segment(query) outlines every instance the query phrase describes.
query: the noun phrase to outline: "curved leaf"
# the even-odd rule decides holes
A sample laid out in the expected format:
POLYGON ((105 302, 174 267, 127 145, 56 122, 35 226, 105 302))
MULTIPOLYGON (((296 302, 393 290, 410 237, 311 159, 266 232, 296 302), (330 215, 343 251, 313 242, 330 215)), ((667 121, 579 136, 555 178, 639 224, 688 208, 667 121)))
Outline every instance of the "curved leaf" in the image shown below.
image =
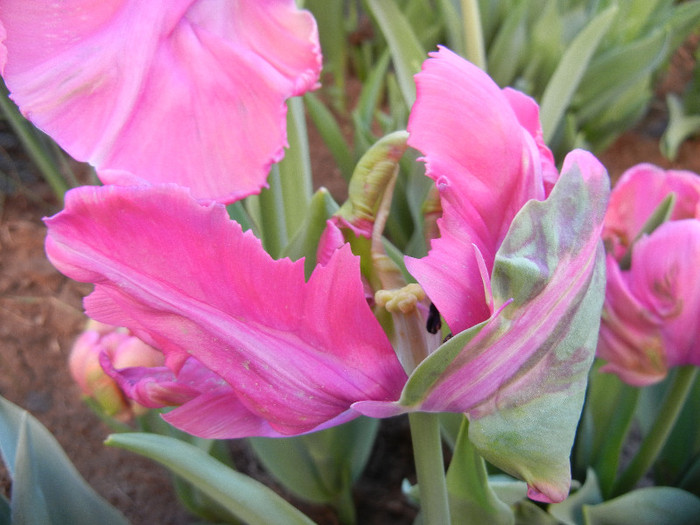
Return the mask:
POLYGON ((185 479, 229 511, 252 525, 266 525, 271 523, 300 524, 308 525, 313 523, 310 519, 269 488, 257 481, 226 466, 200 449, 174 438, 146 433, 125 433, 112 435, 107 439, 106 444, 130 450, 154 460, 169 468, 172 472, 185 479))
POLYGON ((104 525, 126 525, 127 521, 115 508, 110 505, 89 486, 74 467, 56 440, 42 424, 27 412, 0 397, 0 449, 8 471, 13 479, 12 496, 12 522, 16 525, 41 523, 48 525, 69 525, 93 523, 104 525))

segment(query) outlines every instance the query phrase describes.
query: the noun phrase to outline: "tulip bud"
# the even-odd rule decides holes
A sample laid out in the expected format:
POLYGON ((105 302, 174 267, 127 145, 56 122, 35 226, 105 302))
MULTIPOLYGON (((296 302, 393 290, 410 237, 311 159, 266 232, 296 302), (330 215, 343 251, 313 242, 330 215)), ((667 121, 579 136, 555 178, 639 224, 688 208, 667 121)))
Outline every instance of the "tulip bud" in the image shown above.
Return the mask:
POLYGON ((105 351, 116 368, 124 368, 140 366, 146 367, 162 365, 164 359, 161 353, 131 334, 127 329, 112 326, 89 320, 84 331, 75 341, 69 357, 69 368, 72 376, 79 385, 84 396, 95 401, 102 411, 107 415, 121 421, 125 421, 144 412, 145 408, 127 399, 115 381, 105 373, 100 364, 100 354, 105 351))

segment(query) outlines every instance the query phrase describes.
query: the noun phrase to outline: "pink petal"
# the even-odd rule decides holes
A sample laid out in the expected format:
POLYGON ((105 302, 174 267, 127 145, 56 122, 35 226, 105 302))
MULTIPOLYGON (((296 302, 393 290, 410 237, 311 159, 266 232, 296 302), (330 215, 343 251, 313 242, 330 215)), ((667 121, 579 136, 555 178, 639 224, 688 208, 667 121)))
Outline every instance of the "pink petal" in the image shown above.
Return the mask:
POLYGON ((530 497, 543 501, 562 501, 568 493, 570 478, 569 458, 584 397, 588 374, 594 353, 604 289, 603 252, 600 236, 610 184, 604 168, 591 154, 575 150, 565 160, 561 177, 546 202, 530 201, 516 217, 499 250, 491 277, 495 313, 486 321, 455 336, 435 351, 414 370, 397 403, 357 402, 352 409, 374 417, 385 417, 406 411, 465 412, 470 420, 470 439, 484 457, 500 468, 528 481, 530 497))
POLYGON ((260 190, 271 164, 281 159, 286 141, 285 99, 315 87, 320 70, 321 58, 315 21, 309 13, 297 9, 293 0, 206 2, 202 0, 105 0, 98 2, 87 0, 49 1, 1 0, 0 17, 7 31, 7 58, 3 75, 13 97, 25 115, 76 158, 94 164, 104 183, 128 183, 141 178, 154 183, 171 181, 190 187, 196 197, 230 202, 260 190))
POLYGON ((603 237, 618 260, 625 254, 632 242, 654 211, 671 192, 676 193, 677 198, 670 220, 677 220, 688 218, 700 218, 700 176, 688 171, 666 170, 650 164, 639 164, 626 171, 621 177, 612 191, 610 204, 606 217, 603 237))
POLYGON ((662 332, 669 366, 685 364, 700 365, 700 290, 700 220, 687 219, 664 223, 648 237, 640 240, 633 250, 631 270, 629 274, 629 285, 631 290, 647 308, 663 320, 662 332))
POLYGON ((230 385, 246 408, 269 422, 272 428, 284 434, 304 433, 344 413, 355 400, 396 400, 406 377, 386 337, 366 303, 360 276, 359 261, 346 246, 334 252, 327 264, 316 269, 307 283, 304 279, 303 261, 272 260, 251 232, 242 232, 238 224, 229 220, 224 206, 217 205, 201 206, 177 186, 79 188, 68 193, 64 211, 46 221, 50 230, 45 249, 56 267, 70 277, 97 285, 85 302, 88 315, 102 321, 130 328, 139 338, 165 352, 167 366, 176 373, 191 355, 230 385))
POLYGON ((542 175, 546 191, 546 196, 550 193, 559 176, 556 166, 553 154, 545 143, 539 113, 539 107, 535 100, 521 92, 510 88, 504 88, 503 93, 508 100, 516 115, 520 123, 529 133, 535 141, 539 154, 541 163, 542 175))
POLYGON ((662 380, 671 367, 690 364, 700 366, 700 240, 700 221, 693 219, 665 222, 650 235, 639 240, 633 249, 632 264, 629 271, 621 271, 612 256, 608 257, 608 282, 598 355, 609 362, 601 370, 618 374, 625 382, 642 387, 662 380))
POLYGON ((407 258, 407 268, 425 289, 455 333, 488 318, 490 313, 484 299, 482 279, 470 245, 475 244, 483 256, 487 269, 491 272, 496 252, 515 214, 530 199, 542 199, 545 195, 542 167, 549 162, 542 158, 536 135, 539 128, 532 120, 534 108, 512 92, 505 94, 483 71, 443 47, 423 64, 423 71, 416 76, 417 99, 412 109, 408 127, 410 133, 409 144, 423 153, 428 176, 435 180, 441 196, 443 216, 439 223, 441 238, 432 242, 429 257, 418 260, 407 258), (527 126, 521 124, 520 117, 527 126))
POLYGON ((635 386, 645 386, 660 381, 666 376, 668 368, 663 351, 661 338, 658 330, 659 320, 654 318, 630 291, 624 274, 612 254, 608 254, 606 262, 607 271, 606 296, 597 349, 597 356, 607 361, 600 371, 617 374, 623 381, 635 386))

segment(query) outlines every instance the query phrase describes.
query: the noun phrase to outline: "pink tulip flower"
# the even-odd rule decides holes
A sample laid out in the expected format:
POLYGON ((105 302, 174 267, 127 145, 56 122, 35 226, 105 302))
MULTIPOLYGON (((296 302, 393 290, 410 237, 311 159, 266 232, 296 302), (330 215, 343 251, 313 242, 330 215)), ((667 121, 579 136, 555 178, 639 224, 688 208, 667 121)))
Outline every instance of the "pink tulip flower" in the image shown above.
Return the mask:
POLYGON ((25 116, 59 143, 74 158, 91 163, 104 183, 173 182, 191 188, 195 197, 228 203, 257 192, 263 187, 271 164, 282 159, 286 142, 286 99, 316 87, 322 62, 316 24, 310 13, 296 8, 294 0, 208 2, 201 0, 71 0, 60 2, 45 0, 0 0, 0 22, 3 39, 0 49, 0 70, 13 98, 25 116))
POLYGON ((96 283, 94 292, 85 300, 87 315, 103 322, 128 327, 141 339, 164 352, 166 366, 154 370, 141 368, 116 377, 136 401, 146 406, 181 405, 164 418, 191 434, 212 438, 227 438, 251 435, 295 435, 357 417, 349 405, 358 400, 394 400, 407 379, 387 339, 367 305, 359 272, 359 260, 351 254, 349 246, 335 252, 325 266, 318 266, 307 283, 304 278, 303 261, 273 260, 263 249, 259 240, 230 219, 223 205, 201 205, 184 189, 174 185, 131 187, 85 187, 68 192, 64 211, 46 221, 50 231, 45 250, 57 269, 76 280, 96 283))
POLYGON ((147 406, 176 405, 164 418, 187 432, 211 438, 293 435, 325 428, 363 414, 381 418, 411 411, 462 412, 470 418, 470 438, 488 460, 528 482, 531 498, 559 502, 567 496, 570 481, 569 456, 593 354, 603 296, 603 255, 600 234, 609 188, 604 168, 589 154, 577 150, 567 157, 560 178, 541 136, 537 104, 517 91, 499 89, 485 73, 443 48, 429 59, 417 78, 418 94, 409 125, 411 144, 424 153, 429 176, 437 182, 443 211, 439 234, 427 258, 407 260, 407 266, 447 321, 454 337, 438 348, 429 348, 409 378, 366 299, 359 260, 337 234, 307 282, 304 278, 303 261, 272 260, 251 232, 243 232, 220 205, 197 202, 186 190, 174 186, 81 188, 67 193, 65 210, 48 220, 47 255, 58 269, 75 280, 95 283, 95 290, 84 302, 89 317, 124 326, 165 354, 165 367, 119 369, 104 358, 103 366, 135 400, 147 406))
POLYGON ((606 215, 603 236, 609 251, 607 258, 607 287, 597 355, 607 361, 600 371, 615 373, 624 381, 635 386, 644 386, 663 380, 671 367, 683 365, 700 365, 700 177, 693 172, 671 170, 667 171, 649 164, 640 164, 625 172, 612 192, 610 206, 606 215), (640 235, 647 220, 671 192, 676 197, 668 220, 648 234, 640 235), (621 266, 627 253, 629 264, 621 266))

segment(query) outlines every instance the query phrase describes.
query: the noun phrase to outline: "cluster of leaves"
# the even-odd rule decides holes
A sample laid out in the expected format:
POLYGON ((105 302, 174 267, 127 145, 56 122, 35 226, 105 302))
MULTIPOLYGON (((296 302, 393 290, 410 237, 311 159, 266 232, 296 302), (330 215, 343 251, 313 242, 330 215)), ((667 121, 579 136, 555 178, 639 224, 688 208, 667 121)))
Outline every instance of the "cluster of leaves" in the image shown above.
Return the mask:
POLYGON ((700 24, 700 4, 696 2, 676 2, 672 0, 547 0, 525 1, 512 0, 461 2, 454 0, 430 0, 385 2, 366 0, 362 11, 353 1, 327 9, 321 1, 307 1, 306 5, 319 17, 322 41, 328 70, 333 73, 332 93, 336 93, 336 107, 343 107, 347 72, 349 63, 365 85, 361 100, 353 114, 353 123, 365 138, 371 127, 368 122, 368 104, 374 93, 374 101, 381 100, 387 109, 376 114, 384 132, 401 126, 415 95, 411 77, 419 68, 426 53, 440 43, 473 60, 483 59, 483 66, 499 85, 514 87, 533 96, 541 105, 545 139, 558 157, 577 146, 599 152, 644 115, 652 98, 654 84, 672 54, 700 24), (375 30, 368 33, 375 36, 358 42, 355 46, 348 45, 347 35, 367 34, 367 27, 362 25, 362 13, 371 14, 375 30), (481 27, 464 23, 470 3, 480 12, 481 27), (474 51, 474 38, 481 40, 484 49, 474 51), (394 70, 387 70, 389 57, 394 70), (377 99, 379 92, 385 93, 385 98, 377 99))

